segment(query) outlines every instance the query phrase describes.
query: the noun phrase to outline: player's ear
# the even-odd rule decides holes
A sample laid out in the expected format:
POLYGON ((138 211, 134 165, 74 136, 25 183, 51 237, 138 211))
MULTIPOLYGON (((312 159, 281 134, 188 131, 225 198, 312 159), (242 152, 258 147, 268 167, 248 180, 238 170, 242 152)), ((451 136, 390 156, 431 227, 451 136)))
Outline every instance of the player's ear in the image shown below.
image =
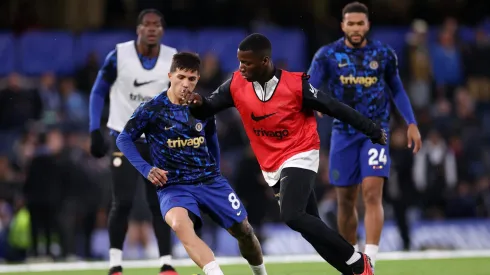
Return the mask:
POLYGON ((141 24, 139 24, 136 29, 136 33, 139 37, 141 30, 141 24))
POLYGON ((168 78, 170 79, 172 75, 172 73, 170 71, 168 74, 168 78))
POLYGON ((268 56, 264 56, 262 62, 263 65, 267 65, 270 61, 270 57, 268 56))

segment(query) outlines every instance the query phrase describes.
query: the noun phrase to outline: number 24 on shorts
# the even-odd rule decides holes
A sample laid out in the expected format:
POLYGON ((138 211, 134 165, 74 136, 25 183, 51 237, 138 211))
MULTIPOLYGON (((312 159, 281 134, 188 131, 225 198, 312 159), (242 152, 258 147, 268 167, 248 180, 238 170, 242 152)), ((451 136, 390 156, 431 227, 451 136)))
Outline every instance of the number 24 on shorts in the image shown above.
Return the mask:
POLYGON ((385 148, 382 148, 378 150, 377 148, 371 148, 368 152, 369 157, 368 161, 368 165, 373 166, 379 165, 380 163, 386 165, 387 161, 387 156, 385 153, 385 148))

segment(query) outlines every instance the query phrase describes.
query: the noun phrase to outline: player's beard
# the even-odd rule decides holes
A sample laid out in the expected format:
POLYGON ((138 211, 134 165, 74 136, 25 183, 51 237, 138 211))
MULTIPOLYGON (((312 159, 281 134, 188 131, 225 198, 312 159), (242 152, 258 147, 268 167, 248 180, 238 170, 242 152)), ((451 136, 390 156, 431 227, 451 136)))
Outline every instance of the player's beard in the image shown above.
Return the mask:
POLYGON ((146 41, 146 44, 149 49, 150 50, 154 48, 159 44, 155 41, 150 42, 146 41))
POLYGON ((347 39, 352 46, 357 47, 361 46, 363 42, 364 42, 366 38, 365 35, 357 34, 355 34, 360 36, 360 38, 359 42, 354 42, 351 37, 352 36, 346 35, 347 39))

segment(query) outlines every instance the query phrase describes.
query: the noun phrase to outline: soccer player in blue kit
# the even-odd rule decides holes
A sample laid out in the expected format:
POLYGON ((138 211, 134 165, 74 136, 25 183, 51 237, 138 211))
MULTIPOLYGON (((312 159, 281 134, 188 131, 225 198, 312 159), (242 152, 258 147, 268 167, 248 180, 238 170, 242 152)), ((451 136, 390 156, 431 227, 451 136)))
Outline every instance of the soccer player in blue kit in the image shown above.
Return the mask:
MULTIPOLYGON (((388 133, 390 110, 390 95, 387 90, 387 85, 391 90, 393 101, 408 125, 408 147, 413 149, 413 153, 418 152, 421 146, 421 138, 408 97, 404 89, 398 73, 397 57, 393 49, 379 41, 366 39, 366 35, 369 30, 368 9, 364 4, 355 1, 345 6, 342 12, 343 20, 341 25, 345 37, 319 49, 315 55, 308 73, 310 77, 310 83, 317 88, 325 84, 327 90, 331 91, 332 95, 340 101, 354 108, 365 116, 380 124, 388 133)), ((330 182, 336 187, 338 202, 338 228, 343 237, 357 248, 357 229, 358 221, 356 204, 361 182, 365 210, 366 245, 364 251, 371 259, 374 267, 384 220, 382 201, 383 181, 388 177, 390 166, 389 145, 374 144, 366 137, 347 124, 334 119, 331 141, 329 166, 330 182)))
POLYGON ((208 275, 223 275, 211 249, 196 235, 195 229, 201 226, 200 210, 209 214, 211 218, 237 239, 242 256, 248 261, 254 275, 267 275, 260 244, 248 222, 246 210, 227 180, 221 175, 219 167, 219 149, 216 131, 215 118, 200 120, 193 117, 183 100, 185 94, 193 91, 199 79, 200 59, 196 54, 183 52, 174 55, 169 75, 171 87, 137 108, 118 137, 116 143, 118 147, 130 162, 141 174, 158 187, 157 192, 163 217, 182 243, 192 260, 208 275), (143 133, 150 146, 152 164, 145 161, 138 151, 135 143, 143 133))

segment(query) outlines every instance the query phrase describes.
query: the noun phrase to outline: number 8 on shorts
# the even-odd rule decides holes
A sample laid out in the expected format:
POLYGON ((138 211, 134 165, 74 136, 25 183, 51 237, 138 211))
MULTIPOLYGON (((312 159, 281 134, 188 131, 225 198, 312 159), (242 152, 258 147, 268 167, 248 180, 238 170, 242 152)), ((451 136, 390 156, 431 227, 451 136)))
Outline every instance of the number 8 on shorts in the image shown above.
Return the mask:
POLYGON ((238 210, 240 208, 241 204, 238 198, 235 193, 231 193, 228 195, 228 199, 231 205, 231 206, 234 210, 238 210))

